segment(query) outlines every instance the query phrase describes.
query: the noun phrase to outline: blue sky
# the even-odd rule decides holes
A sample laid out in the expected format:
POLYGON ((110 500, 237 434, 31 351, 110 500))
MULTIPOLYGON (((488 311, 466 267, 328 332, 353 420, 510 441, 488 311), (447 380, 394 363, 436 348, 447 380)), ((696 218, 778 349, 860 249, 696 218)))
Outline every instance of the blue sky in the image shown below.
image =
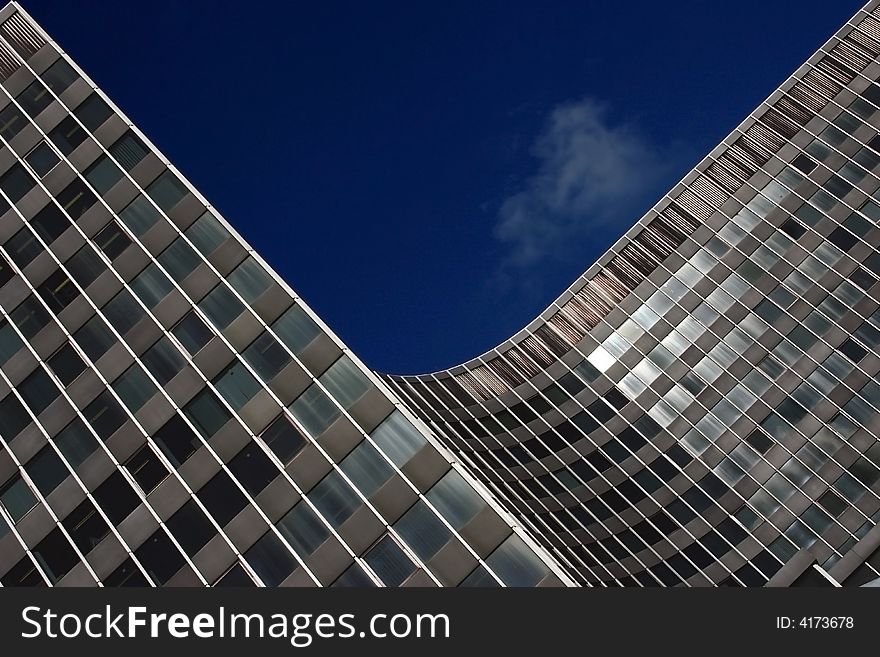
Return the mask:
POLYGON ((521 328, 543 309, 863 4, 855 1, 640 2, 253 2, 154 0, 143 2, 24 0, 23 5, 153 141, 371 368, 396 373, 417 373, 451 366, 482 353, 521 328))

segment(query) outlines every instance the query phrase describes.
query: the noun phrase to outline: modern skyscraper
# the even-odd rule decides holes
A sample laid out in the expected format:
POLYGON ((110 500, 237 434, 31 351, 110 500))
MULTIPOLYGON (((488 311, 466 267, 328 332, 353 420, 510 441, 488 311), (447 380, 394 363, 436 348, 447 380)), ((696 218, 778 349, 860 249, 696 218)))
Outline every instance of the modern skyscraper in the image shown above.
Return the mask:
POLYGON ((493 351, 449 371, 414 377, 377 375, 366 368, 15 2, 0 10, 0 511, 0 584, 13 585, 569 585, 862 584, 880 577, 880 409, 880 252, 880 176, 880 0, 868 4, 534 322, 493 351))

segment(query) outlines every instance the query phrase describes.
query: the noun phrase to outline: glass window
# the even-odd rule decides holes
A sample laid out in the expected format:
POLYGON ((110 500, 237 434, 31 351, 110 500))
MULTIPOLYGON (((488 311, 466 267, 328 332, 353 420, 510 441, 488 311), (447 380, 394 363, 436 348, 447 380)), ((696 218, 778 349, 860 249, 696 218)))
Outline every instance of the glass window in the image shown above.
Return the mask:
POLYGON ((255 441, 249 441, 245 447, 234 457, 228 463, 229 470, 250 494, 256 496, 279 475, 279 470, 271 460, 255 441))
POLYGON ((65 308, 79 296, 79 291, 69 278, 59 269, 54 272, 42 283, 37 288, 39 293, 51 310, 57 314, 65 308))
POLYGON ((206 211, 187 229, 185 233, 195 246, 203 255, 208 256, 218 247, 224 242, 231 237, 230 233, 226 230, 215 216, 210 211, 206 211))
POLYGON ((330 586, 339 588, 346 587, 352 588, 373 587, 377 586, 374 581, 370 578, 358 564, 354 563, 341 575, 330 586))
POLYGON ((154 441, 173 465, 178 466, 182 463, 202 445, 198 437, 181 416, 175 415, 153 435, 154 441))
POLYGON ((365 440, 358 445, 339 465, 342 470, 362 493, 368 498, 378 491, 381 486, 390 479, 394 472, 392 467, 369 442, 365 440))
POLYGON ((193 355, 197 354, 215 335, 211 330, 194 311, 190 311, 171 330, 172 333, 189 353, 193 355))
POLYGON ((64 189, 56 195, 56 199, 71 219, 75 221, 97 202, 97 198, 81 179, 77 178, 64 189))
POLYGON ((370 389, 371 383, 367 377, 362 373, 347 355, 343 355, 318 379, 340 403, 344 408, 348 409, 370 389))
POLYGON ((221 282, 199 303, 199 307, 219 330, 227 328, 244 310, 244 306, 240 301, 225 284, 221 282))
POLYGON ((135 413, 150 399, 159 391, 155 386, 138 363, 134 363, 111 385, 130 412, 135 413))
POLYGON ((111 437, 114 432, 122 426, 126 419, 126 415, 122 408, 109 391, 105 390, 92 402, 86 408, 83 412, 84 417, 100 438, 105 441, 111 437))
POLYGON ((4 248, 13 262, 22 269, 45 250, 33 234, 27 227, 23 227, 4 244, 4 248))
POLYGON ((313 553, 326 539, 329 535, 329 531, 307 504, 301 501, 277 523, 278 530, 297 552, 300 556, 305 557, 313 553))
POLYGON ((161 215, 145 196, 139 194, 119 215, 123 222, 135 235, 139 237, 146 233, 151 227, 157 223, 161 215))
POLYGON ((96 439, 81 420, 77 418, 54 437, 53 441, 67 461, 73 468, 77 467, 99 447, 96 439))
POLYGON ((410 575, 416 571, 416 566, 394 539, 385 534, 364 556, 365 561, 387 587, 396 587, 403 583, 410 575))
POLYGON ((60 395, 60 391, 52 380, 42 367, 39 367, 24 379, 17 388, 25 402, 35 415, 39 415, 60 395))
POLYGON ((232 417, 228 410, 224 407, 211 390, 206 389, 201 392, 190 402, 186 406, 184 410, 185 414, 206 439, 214 435, 232 417))
POLYGON ((164 386, 185 367, 186 361, 184 357, 167 337, 163 336, 149 349, 145 352, 141 359, 160 385, 164 386))
POLYGON ((110 153, 122 167, 124 169, 129 172, 147 155, 148 151, 144 143, 132 130, 128 130, 108 149, 110 153))
POLYGON ((121 228, 115 221, 110 221, 96 236, 94 240, 97 245, 107 256, 111 261, 123 253, 127 247, 131 244, 131 241, 121 228))
POLYGON ((56 527, 36 545, 32 552, 35 559, 42 567, 50 582, 54 584, 66 574, 79 562, 78 556, 69 543, 60 529, 56 527))
POLYGON ((101 98, 97 92, 93 92, 90 96, 85 99, 74 111, 75 116, 80 120, 87 130, 93 132, 109 118, 113 112, 105 101, 101 98))
POLYGON ((261 434, 261 438, 283 464, 287 464, 306 444, 306 439, 301 433, 283 413, 261 434))
POLYGON ((166 524, 169 530, 187 554, 192 557, 213 538, 217 532, 206 515, 194 500, 191 499, 169 518, 166 524))
POLYGON ((11 203, 15 203, 27 194, 36 184, 33 178, 21 164, 16 163, 0 177, 0 188, 6 195, 11 203))
MULTIPOLYGON (((87 135, 80 125, 72 116, 68 116, 49 132, 48 136, 59 151, 66 156, 71 154, 75 148, 81 144, 85 139, 87 135)), ((2 134, 2 127, 0 127, 0 134, 2 134)))
POLYGON ((213 380, 214 385, 227 402, 237 411, 239 410, 262 389, 260 384, 239 360, 235 360, 213 380))
POLYGON ((10 313, 10 317, 26 339, 30 340, 51 321, 50 315, 32 293, 18 306, 10 313))
POLYGON ((156 258, 176 281, 183 281, 202 261, 198 255, 192 248, 182 237, 179 237, 172 243, 156 258))
POLYGON ((526 587, 535 586, 549 573, 549 569, 525 543, 519 536, 513 534, 506 540, 486 559, 486 563, 500 578, 507 586, 526 587))
POLYGON ((10 393, 0 401, 0 433, 6 440, 10 440, 21 432, 30 423, 31 419, 24 407, 15 396, 14 394, 10 393))
POLYGON ((436 516, 423 501, 419 500, 409 511, 394 524, 396 530, 422 561, 430 560, 448 541, 453 534, 436 516))
POLYGON ((126 479, 120 471, 114 470, 112 474, 95 490, 93 496, 113 524, 117 525, 129 515, 140 503, 140 499, 126 479))
POLYGON ((144 445, 123 464, 140 487, 146 496, 155 489, 168 475, 168 470, 158 457, 148 445, 144 445))
POLYGON ((37 503, 36 498, 20 475, 16 474, 0 488, 0 502, 9 514, 15 524, 31 510, 37 503))
POLYGON ((91 246, 87 245, 81 248, 65 263, 65 267, 76 282, 84 289, 97 279, 102 273, 108 269, 104 262, 91 246))
POLYGON ((119 167, 106 155, 101 155, 93 164, 88 167, 84 173, 85 178, 88 180, 99 194, 103 195, 111 189, 123 176, 123 174, 119 167))
POLYGON ((256 261, 253 257, 248 257, 232 272, 228 275, 228 281, 232 286, 242 297, 247 303, 252 303, 270 286, 272 281, 267 272, 256 261))
POLYGON ((25 469, 34 484, 44 497, 49 495, 57 486, 65 480, 69 473, 67 468, 51 446, 46 445, 25 465, 25 469))
POLYGON ((459 530, 487 506, 485 501, 461 475, 456 470, 449 470, 431 489, 425 496, 438 511, 455 529, 459 530))
POLYGON ((272 324, 271 328, 291 351, 298 354, 316 338, 322 332, 316 323, 298 306, 294 305, 272 324))
POLYGON ((35 231, 47 244, 51 244, 54 240, 61 236, 72 224, 69 220, 54 203, 50 202, 47 206, 40 210, 30 222, 35 231))
POLYGON ((187 193, 187 189, 179 179, 169 170, 165 170, 161 175, 148 186, 145 190, 147 194, 156 204, 161 209, 166 213, 172 209, 187 193))
POLYGON ((63 526, 67 530, 76 546, 85 554, 100 543, 105 536, 111 532, 109 526, 100 515, 92 502, 87 499, 78 505, 62 522, 63 526))
POLYGON ((159 585, 166 583, 185 563, 184 557, 160 527, 139 547, 135 551, 135 555, 154 582, 159 585))
POLYGON ((58 96, 64 91, 75 81, 80 77, 77 74, 67 61, 62 56, 44 72, 41 76, 46 85, 58 96))
POLYGON ((0 287, 4 286, 7 283, 15 276, 15 272, 4 257, 0 253, 0 287))
POLYGON ((198 497, 220 526, 225 525, 241 511, 247 504, 247 500, 228 474, 222 470, 198 491, 198 497))
POLYGON ((123 289, 118 293, 104 306, 102 310, 105 316, 112 326, 122 335, 135 326, 141 318, 145 316, 145 312, 141 306, 137 303, 131 293, 123 289))
POLYGON ((24 344, 9 322, 5 320, 0 320, 0 365, 3 365, 22 348, 24 344))
POLYGON ((120 566, 104 579, 104 585, 110 587, 148 587, 150 584, 129 556, 120 566))
POLYGON ((340 415, 339 409, 331 400, 315 383, 308 388, 289 407, 294 416, 305 428, 311 436, 317 437, 325 431, 340 415))
POLYGON ((338 472, 333 471, 315 486, 309 494, 309 498, 318 510, 330 523, 333 527, 338 529, 362 504, 361 500, 338 472))
POLYGON ((392 461, 396 465, 400 467, 410 460, 427 442, 425 437, 396 409, 372 432, 372 437, 375 442, 392 461))
POLYGON ((299 566, 295 558, 274 533, 270 530, 252 546, 247 551, 244 556, 247 561, 266 586, 271 587, 277 587, 299 566))
POLYGON ((172 283, 159 268, 155 263, 151 263, 130 283, 131 287, 143 303, 151 310, 172 291, 173 287, 172 283))
POLYGON ((47 174, 61 161, 53 149, 43 140, 31 151, 25 156, 25 160, 37 176, 42 178, 47 174))
POLYGON ((292 360, 290 356, 269 332, 265 331, 242 353, 245 359, 265 381, 269 381, 273 378, 292 360))
POLYGON ((29 121, 14 103, 9 103, 0 113, 0 134, 7 142, 14 138, 29 122, 29 121))
POLYGON ((114 336, 101 317, 95 315, 83 326, 74 334, 74 338, 77 343, 92 362, 96 362, 116 341, 114 336))
POLYGON ((21 107, 32 117, 35 117, 53 101, 52 97, 45 85, 39 80, 35 80, 19 94, 16 99, 21 107))

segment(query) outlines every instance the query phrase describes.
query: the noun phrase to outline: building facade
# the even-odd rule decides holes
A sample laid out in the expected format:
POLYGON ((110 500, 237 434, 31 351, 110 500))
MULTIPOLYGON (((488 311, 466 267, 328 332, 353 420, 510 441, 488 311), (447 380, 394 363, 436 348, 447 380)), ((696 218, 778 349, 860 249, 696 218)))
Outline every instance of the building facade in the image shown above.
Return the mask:
POLYGON ((17 3, 0 11, 0 582, 5 586, 43 585, 488 586, 860 585, 880 578, 880 389, 876 380, 880 365, 880 135, 880 0, 874 0, 856 15, 532 324, 487 354, 451 370, 420 376, 386 376, 369 371, 17 3))

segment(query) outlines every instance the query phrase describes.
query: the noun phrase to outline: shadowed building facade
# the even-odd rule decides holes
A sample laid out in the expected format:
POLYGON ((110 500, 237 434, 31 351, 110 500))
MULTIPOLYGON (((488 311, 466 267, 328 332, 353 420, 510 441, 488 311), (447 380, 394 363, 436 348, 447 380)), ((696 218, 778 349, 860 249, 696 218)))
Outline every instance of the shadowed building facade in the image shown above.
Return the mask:
POLYGON ((880 300, 880 200, 880 62, 880 9, 871 1, 536 320, 497 349, 454 369, 421 376, 386 376, 369 371, 15 2, 0 10, 0 579, 3 586, 56 585, 476 586, 862 584, 880 577, 880 442, 880 300))

